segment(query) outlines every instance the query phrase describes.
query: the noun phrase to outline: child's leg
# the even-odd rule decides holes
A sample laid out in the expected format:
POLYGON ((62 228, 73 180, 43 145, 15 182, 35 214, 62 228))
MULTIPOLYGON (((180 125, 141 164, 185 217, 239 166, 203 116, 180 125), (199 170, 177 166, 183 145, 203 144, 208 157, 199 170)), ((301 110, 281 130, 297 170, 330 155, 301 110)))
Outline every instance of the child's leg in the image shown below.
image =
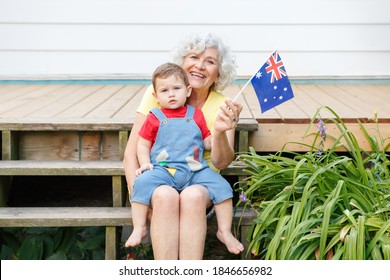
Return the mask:
POLYGON ((157 166, 152 170, 148 170, 143 173, 135 179, 133 191, 131 199, 131 203, 133 222, 133 231, 125 244, 126 247, 131 247, 139 245, 144 237, 148 235, 147 218, 150 201, 154 191, 158 186, 163 185, 167 185, 171 186, 175 184, 172 182, 172 177, 163 167, 157 166))
POLYGON ((244 249, 243 244, 238 241, 233 235, 231 230, 232 230, 233 209, 232 208, 232 199, 228 199, 218 204, 215 204, 215 211, 217 219, 218 228, 217 237, 221 242, 225 244, 227 248, 230 253, 237 254, 241 253, 244 249))
POLYGON ((147 225, 147 215, 149 207, 148 205, 143 204, 135 202, 133 202, 131 206, 132 210, 133 225, 133 229, 132 233, 128 239, 125 244, 126 247, 133 247, 139 245, 144 237, 146 237, 148 232, 147 225))

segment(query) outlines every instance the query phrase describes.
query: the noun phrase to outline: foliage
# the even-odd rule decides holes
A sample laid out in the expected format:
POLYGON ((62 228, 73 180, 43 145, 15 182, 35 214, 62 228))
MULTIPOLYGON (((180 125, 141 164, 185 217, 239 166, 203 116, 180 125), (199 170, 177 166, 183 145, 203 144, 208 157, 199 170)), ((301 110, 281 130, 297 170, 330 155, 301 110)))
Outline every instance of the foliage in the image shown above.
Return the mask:
MULTIPOLYGON (((0 260, 10 259, 29 260, 103 260, 105 257, 105 227, 66 227, 62 228, 0 228, 0 260)), ((125 248, 123 243, 121 246, 120 258, 130 260, 153 260, 153 253, 151 244, 142 244, 133 248, 125 248)))
POLYGON ((355 136, 351 133, 338 115, 330 107, 325 107, 335 118, 321 120, 320 115, 321 107, 314 116, 307 131, 316 123, 318 130, 308 153, 300 154, 285 150, 287 143, 281 151, 272 155, 258 155, 253 150, 241 157, 245 164, 248 176, 245 189, 241 187, 240 203, 246 202, 245 206, 253 208, 258 214, 249 232, 250 246, 247 250, 259 258, 266 259, 379 259, 390 260, 390 160, 386 151, 390 146, 389 135, 385 138, 381 135, 377 124, 374 136, 359 122, 362 131, 371 148, 371 153, 362 150, 355 136), (330 122, 337 127, 339 134, 336 138, 326 133, 326 126, 330 122), (329 139, 333 140, 329 148, 325 151, 325 142, 329 139), (340 153, 341 148, 347 152, 340 153))
POLYGON ((0 255, 2 260, 9 259, 32 260, 87 260, 91 259, 95 260, 104 259, 105 255, 105 227, 99 227, 75 228, 70 227, 68 228, 4 228, 0 229, 0 235, 1 247, 0 255))
POLYGON ((127 248, 122 243, 121 250, 121 256, 125 256, 121 259, 132 260, 153 260, 153 252, 151 243, 141 243, 141 244, 135 247, 127 248))

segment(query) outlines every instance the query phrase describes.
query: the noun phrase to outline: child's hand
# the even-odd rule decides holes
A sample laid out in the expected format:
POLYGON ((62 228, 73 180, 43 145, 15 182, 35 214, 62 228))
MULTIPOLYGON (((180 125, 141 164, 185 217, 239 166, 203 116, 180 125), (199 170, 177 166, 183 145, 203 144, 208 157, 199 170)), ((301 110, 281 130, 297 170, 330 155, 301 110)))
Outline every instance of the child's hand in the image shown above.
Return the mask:
POLYGON ((137 177, 141 175, 144 171, 149 170, 153 170, 153 165, 149 162, 145 162, 147 163, 143 163, 140 167, 140 168, 135 171, 135 173, 137 177))

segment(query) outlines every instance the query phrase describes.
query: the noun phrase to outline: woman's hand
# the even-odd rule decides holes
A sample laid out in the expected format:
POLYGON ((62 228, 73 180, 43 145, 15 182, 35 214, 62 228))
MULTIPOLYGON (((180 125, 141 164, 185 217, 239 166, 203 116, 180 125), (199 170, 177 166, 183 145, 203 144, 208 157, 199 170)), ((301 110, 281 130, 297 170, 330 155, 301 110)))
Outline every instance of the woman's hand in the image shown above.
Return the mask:
POLYGON ((238 103, 234 101, 230 100, 226 100, 225 102, 226 106, 221 106, 221 110, 216 119, 214 128, 216 133, 217 132, 222 133, 229 130, 234 129, 237 125, 239 118, 239 116, 241 112, 243 107, 238 103))

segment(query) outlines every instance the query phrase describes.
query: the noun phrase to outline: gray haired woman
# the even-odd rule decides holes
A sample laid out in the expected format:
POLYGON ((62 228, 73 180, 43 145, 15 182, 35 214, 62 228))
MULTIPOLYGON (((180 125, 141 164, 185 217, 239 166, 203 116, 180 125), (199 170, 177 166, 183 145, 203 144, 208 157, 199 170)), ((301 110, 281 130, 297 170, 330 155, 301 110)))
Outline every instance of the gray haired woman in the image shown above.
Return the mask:
MULTIPOLYGON (((234 80, 236 63, 228 48, 221 39, 211 33, 205 36, 193 35, 181 42, 173 52, 173 62, 181 66, 187 73, 192 92, 186 103, 202 110, 213 139, 211 151, 204 152, 204 158, 214 170, 218 171, 228 166, 234 158, 234 133, 242 106, 226 97, 220 92, 234 80)), ((206 211, 212 204, 206 187, 199 185, 189 186, 179 193, 174 188, 162 185, 154 191, 151 202, 152 208, 150 212, 151 225, 150 230, 153 250, 155 259, 202 259, 203 255, 207 228, 206 211)), ((135 122, 125 151, 124 160, 125 172, 129 191, 131 195, 135 174, 135 170, 139 167, 136 150, 138 138, 138 131, 144 122, 149 111, 158 105, 152 94, 153 90, 151 85, 146 91, 138 108, 135 122)), ((241 243, 231 236, 226 236, 218 231, 217 236, 228 248, 233 254, 243 250, 241 243)), ((226 225, 218 225, 227 228, 230 232, 231 223, 226 225)), ((232 215, 231 211, 227 211, 227 215, 232 215)))

